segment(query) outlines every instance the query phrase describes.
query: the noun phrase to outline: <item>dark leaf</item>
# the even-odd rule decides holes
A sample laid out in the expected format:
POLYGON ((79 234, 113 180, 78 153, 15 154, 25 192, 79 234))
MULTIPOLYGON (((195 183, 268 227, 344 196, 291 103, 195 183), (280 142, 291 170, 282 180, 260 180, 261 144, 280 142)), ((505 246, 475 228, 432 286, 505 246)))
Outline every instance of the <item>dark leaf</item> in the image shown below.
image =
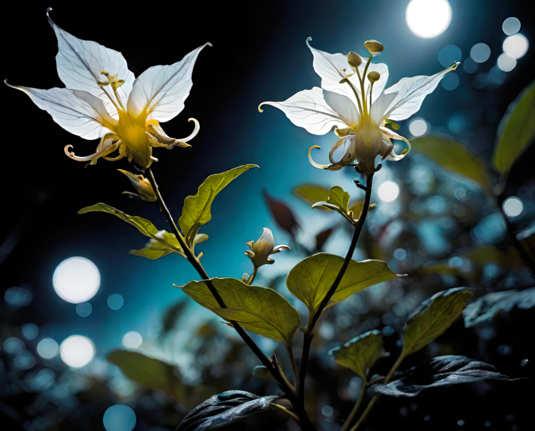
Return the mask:
POLYGON ((465 326, 470 327, 491 319, 498 313, 502 311, 508 312, 515 306, 521 309, 528 309, 535 306, 535 287, 521 291, 512 290, 490 293, 479 298, 475 301, 467 305, 463 312, 465 326))
POLYGON ((266 396, 262 397, 243 391, 233 390, 235 391, 228 391, 213 396, 195 408, 187 414, 175 431, 207 431, 222 428, 231 424, 267 410, 271 404, 279 396, 266 396))
POLYGON ((317 251, 321 251, 324 245, 329 238, 335 230, 336 226, 334 226, 329 228, 322 231, 316 235, 316 244, 315 248, 317 251))
POLYGON ((274 220, 278 226, 287 232, 294 238, 295 232, 299 227, 299 225, 293 213, 287 205, 281 201, 277 200, 273 198, 264 190, 264 196, 268 205, 270 211, 274 220))
POLYGON ((430 388, 443 387, 466 383, 470 383, 485 380, 500 380, 511 381, 517 379, 511 379, 507 376, 498 372, 496 368, 489 364, 471 359, 465 356, 451 355, 434 358, 401 374, 399 379, 387 384, 378 384, 371 386, 375 391, 385 395, 396 397, 415 397, 421 392, 430 388))
POLYGON ((177 321, 181 316, 183 312, 187 306, 187 301, 180 301, 165 310, 163 318, 163 325, 161 335, 163 337, 168 334, 172 330, 173 330, 177 321))

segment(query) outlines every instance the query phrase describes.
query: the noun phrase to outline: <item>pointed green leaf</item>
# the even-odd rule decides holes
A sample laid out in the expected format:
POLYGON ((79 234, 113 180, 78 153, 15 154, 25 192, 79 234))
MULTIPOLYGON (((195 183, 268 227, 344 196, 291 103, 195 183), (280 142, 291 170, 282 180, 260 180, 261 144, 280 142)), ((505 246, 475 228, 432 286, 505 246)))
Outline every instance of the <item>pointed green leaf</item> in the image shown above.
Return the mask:
POLYGON ((484 189, 490 189, 492 186, 492 182, 486 168, 479 158, 474 155, 459 143, 442 138, 423 137, 411 140, 413 150, 424 154, 440 165, 448 169, 464 176, 480 185, 484 189))
POLYGON ((249 164, 232 169, 223 173, 211 175, 201 184, 196 195, 192 196, 188 196, 185 200, 181 216, 179 220, 180 227, 188 243, 191 244, 200 228, 211 220, 211 205, 216 196, 232 181, 244 172, 252 168, 257 167, 257 165, 249 164))
POLYGON ((382 355, 383 351, 383 336, 379 331, 374 330, 365 333, 353 339, 342 346, 334 349, 330 352, 335 358, 336 362, 340 365, 350 369, 363 379, 365 385, 367 381, 368 372, 382 355))
POLYGON ((179 252, 181 248, 177 240, 175 235, 165 231, 160 231, 157 235, 158 239, 165 241, 165 243, 155 239, 150 239, 143 249, 135 250, 130 250, 129 253, 137 256, 144 257, 151 260, 155 260, 173 253, 175 253, 185 257, 185 253, 179 252), (172 248, 165 244, 170 244, 173 248, 172 248))
POLYGON ((188 405, 188 394, 189 393, 188 386, 180 381, 176 367, 154 358, 149 357, 141 353, 131 351, 119 350, 111 353, 107 356, 108 361, 118 366, 126 376, 143 386, 149 389, 160 390, 188 405))
POLYGON ((495 148, 493 159, 494 165, 502 175, 508 172, 516 159, 527 147, 535 138, 535 80, 517 97, 509 107, 498 128, 498 142, 495 148))
POLYGON ((349 203, 350 197, 349 193, 345 191, 339 186, 334 186, 330 188, 329 196, 326 201, 318 202, 312 205, 312 208, 325 208, 331 210, 337 211, 352 222, 353 220, 349 213, 349 203))
POLYGON ((235 321, 253 333, 285 343, 289 346, 293 337, 301 322, 300 316, 296 309, 282 296, 274 290, 258 286, 249 286, 239 280, 231 278, 212 278, 212 282, 227 308, 220 308, 204 281, 192 281, 184 286, 178 286, 189 296, 201 305, 207 308, 228 321, 235 321))
POLYGON ((421 349, 426 345, 434 340, 449 328, 455 319, 459 316, 469 300, 471 294, 466 288, 456 288, 439 292, 430 298, 423 302, 415 312, 409 316, 403 332, 403 353, 404 357, 421 349))
MULTIPOLYGON (((320 304, 335 280, 344 262, 342 257, 325 253, 318 253, 299 262, 290 272, 287 279, 287 286, 291 293, 304 303, 312 315, 316 312, 320 304)), ((331 306, 346 299, 353 294, 378 283, 397 278, 396 274, 392 272, 386 262, 375 260, 368 260, 361 262, 351 260, 345 273, 336 291, 327 306, 331 306)))
POLYGON ((297 187, 293 192, 296 196, 300 198, 307 203, 311 205, 321 201, 327 201, 330 195, 329 190, 321 186, 315 185, 309 185, 305 184, 297 187))

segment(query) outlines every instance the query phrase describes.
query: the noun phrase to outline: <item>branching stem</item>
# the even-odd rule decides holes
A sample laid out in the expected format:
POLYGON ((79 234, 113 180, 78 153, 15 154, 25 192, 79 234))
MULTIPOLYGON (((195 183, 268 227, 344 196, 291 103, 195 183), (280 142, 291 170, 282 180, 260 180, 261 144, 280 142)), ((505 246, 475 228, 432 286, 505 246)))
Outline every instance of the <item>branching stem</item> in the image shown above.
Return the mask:
POLYGON ((347 431, 349 427, 353 421, 366 395, 367 387, 367 382, 368 381, 364 380, 362 382, 362 386, 358 399, 353 408, 349 416, 341 428, 340 431, 347 431))

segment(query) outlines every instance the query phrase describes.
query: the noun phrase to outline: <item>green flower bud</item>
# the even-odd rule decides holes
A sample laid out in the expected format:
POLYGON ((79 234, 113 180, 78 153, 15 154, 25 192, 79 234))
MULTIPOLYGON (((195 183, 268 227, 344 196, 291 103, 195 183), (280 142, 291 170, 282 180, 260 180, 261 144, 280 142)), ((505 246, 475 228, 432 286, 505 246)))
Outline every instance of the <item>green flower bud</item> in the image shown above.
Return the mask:
POLYGON ((371 41, 366 41, 364 44, 365 48, 369 51, 371 55, 378 55, 383 52, 384 48, 383 44, 379 42, 374 40, 369 40, 371 41))
POLYGON ((362 58, 357 54, 353 52, 349 52, 347 55, 348 62, 350 66, 356 69, 357 68, 362 64, 362 58))
POLYGON ((121 169, 117 169, 122 173, 126 175, 138 193, 138 194, 133 193, 129 192, 122 192, 130 197, 146 201, 155 202, 157 198, 153 188, 149 180, 141 175, 136 175, 121 169))
POLYGON ((368 74, 368 80, 372 83, 373 83, 379 80, 381 76, 378 72, 374 71, 373 71, 368 74))

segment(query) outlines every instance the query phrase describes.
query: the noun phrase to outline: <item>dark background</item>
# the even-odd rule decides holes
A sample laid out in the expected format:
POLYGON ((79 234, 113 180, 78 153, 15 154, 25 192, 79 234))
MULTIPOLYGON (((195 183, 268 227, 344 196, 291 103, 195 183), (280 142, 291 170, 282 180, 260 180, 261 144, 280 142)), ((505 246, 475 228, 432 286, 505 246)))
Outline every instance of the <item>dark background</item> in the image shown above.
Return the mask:
MULTIPOLYGON (((327 148, 333 136, 315 137, 292 125, 280 112, 269 108, 261 115, 256 108, 264 100, 284 100, 298 91, 320 84, 304 40, 311 35, 313 46, 328 52, 362 51, 362 41, 377 38, 387 47, 380 60, 390 66, 389 86, 406 76, 435 73, 443 68, 436 59, 441 48, 452 43, 461 48, 464 60, 475 43, 486 42, 492 49, 491 60, 480 67, 488 70, 501 52, 503 20, 513 15, 522 21, 522 33, 532 42, 535 18, 525 1, 451 1, 454 16, 449 29, 434 39, 420 39, 412 34, 405 23, 406 1, 379 0, 374 2, 346 1, 242 2, 167 2, 137 6, 119 3, 53 5, 52 19, 72 35, 121 51, 136 76, 152 65, 174 63, 196 47, 208 41, 214 45, 200 53, 193 75, 194 85, 183 112, 163 127, 171 137, 185 136, 190 133, 189 116, 199 119, 202 129, 190 148, 156 152, 155 173, 171 210, 177 218, 185 196, 193 194, 206 176, 246 163, 258 163, 262 169, 247 173, 219 196, 213 207, 214 218, 205 229, 212 239, 203 248, 205 266, 212 275, 238 277, 250 268, 244 255, 245 241, 258 238, 264 225, 273 228, 276 244, 291 242, 287 234, 274 225, 262 195, 262 190, 289 202, 292 189, 305 181, 330 186, 341 181, 350 184, 352 175, 323 173, 313 169, 306 160, 306 149, 315 143, 327 148)), ((145 239, 117 219, 99 214, 77 216, 79 208, 103 201, 128 213, 148 217, 161 228, 165 228, 165 218, 145 203, 124 198, 120 192, 129 190, 127 181, 116 169, 129 169, 126 160, 112 164, 103 160, 88 168, 65 157, 63 147, 71 143, 79 156, 92 153, 96 145, 67 133, 23 94, 2 86, 3 117, 2 162, 2 220, 0 232, 0 291, 27 283, 32 286, 33 302, 17 312, 0 305, 3 323, 12 328, 29 321, 39 326, 41 335, 61 340, 74 333, 90 336, 97 348, 97 357, 103 358, 111 349, 120 346, 122 334, 133 329, 148 340, 164 309, 185 296, 172 286, 197 278, 193 270, 176 256, 152 262, 126 254, 129 249, 142 247, 145 239), (90 317, 80 318, 72 305, 55 296, 50 279, 56 266, 69 256, 85 256, 98 265, 103 280, 90 317), (115 313, 106 307, 106 297, 119 292, 125 299, 125 306, 115 313)), ((462 418, 466 429, 484 429, 484 419, 492 417, 493 429, 524 429, 530 421, 529 401, 532 383, 514 382, 457 388, 414 401, 384 400, 375 413, 375 430, 409 426, 413 429, 454 429, 462 418), (429 414, 434 421, 422 421, 429 414)), ((439 132, 445 130, 453 112, 463 114, 468 127, 455 138, 480 157, 489 168, 498 123, 510 103, 533 79, 533 46, 501 85, 475 90, 471 77, 459 67, 460 87, 449 92, 440 87, 427 98, 420 113, 439 132)), ((63 87, 55 69, 56 38, 45 17, 46 4, 11 3, 3 6, 3 77, 13 84, 41 88, 63 87)), ((516 377, 533 372, 519 363, 533 353, 533 312, 516 310, 496 322, 494 345, 513 344, 513 356, 492 355, 493 364, 506 374, 516 377)), ((460 325, 453 327, 446 339, 457 353, 481 359, 481 341, 476 331, 468 332, 460 325)), ((516 164, 507 184, 507 195, 516 195, 518 188, 533 180, 532 149, 516 164)), ((330 222, 294 202, 302 226, 317 232, 330 222)), ((328 393, 329 372, 314 357, 310 372, 334 403, 337 393, 328 393)), ((210 315, 195 305, 179 331, 191 332, 210 315)), ((265 272, 266 279, 292 268, 298 257, 290 255, 265 272)), ((191 364, 191 358, 181 363, 183 344, 179 339, 176 352, 165 351, 170 360, 186 367, 191 364)), ((345 241, 331 244, 330 252, 345 253, 345 241)), ((25 418, 32 416, 22 402, 12 405, 25 418)), ((144 426, 138 414, 138 429, 156 429, 144 426)), ((409 136, 406 124, 400 130, 409 136)), ((261 346, 270 350, 272 342, 261 346)), ((349 412, 350 401, 342 409, 349 412)), ((12 422, 9 429, 20 429, 12 422)), ((351 336, 361 333, 353 328, 351 336)))

